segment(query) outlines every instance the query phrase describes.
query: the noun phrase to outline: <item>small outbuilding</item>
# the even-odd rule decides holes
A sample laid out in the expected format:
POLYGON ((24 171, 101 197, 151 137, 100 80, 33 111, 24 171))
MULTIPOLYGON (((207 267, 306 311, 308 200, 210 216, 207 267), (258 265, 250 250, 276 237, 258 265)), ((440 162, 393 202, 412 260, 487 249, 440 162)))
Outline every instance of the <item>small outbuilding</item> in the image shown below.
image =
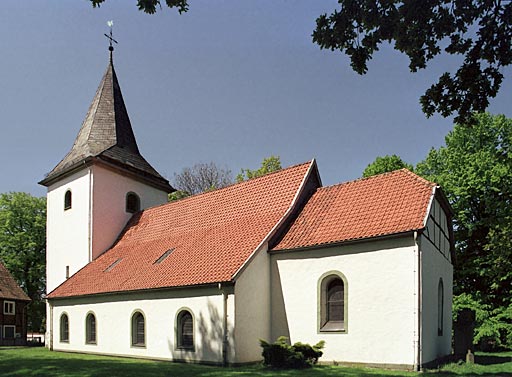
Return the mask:
POLYGON ((0 345, 4 346, 25 345, 27 337, 27 315, 26 306, 31 300, 19 286, 5 266, 0 261, 0 301, 1 305, 0 316, 0 345))

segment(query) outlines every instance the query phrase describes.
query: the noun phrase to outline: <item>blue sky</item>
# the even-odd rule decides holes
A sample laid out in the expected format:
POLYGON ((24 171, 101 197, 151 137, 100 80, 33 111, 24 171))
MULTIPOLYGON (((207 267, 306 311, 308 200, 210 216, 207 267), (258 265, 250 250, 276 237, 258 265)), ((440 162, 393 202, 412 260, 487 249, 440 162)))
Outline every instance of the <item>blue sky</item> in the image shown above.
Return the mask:
MULTIPOLYGON (((182 15, 165 7, 154 16, 137 11, 135 1, 109 0, 99 8, 93 9, 88 0, 6 1, 0 11, 0 74, 1 126, 0 147, 1 171, 0 192, 25 191, 41 197, 46 189, 37 184, 64 156, 71 147, 108 62, 107 21, 114 20, 114 36, 119 42, 114 53, 114 63, 140 150, 149 162, 163 175, 172 180, 174 172, 198 162, 214 162, 237 173, 243 168, 257 168, 265 156, 280 155, 284 167, 317 158, 324 186, 360 177, 363 169, 378 156, 394 153, 413 164, 423 159, 431 147, 440 147, 453 121, 436 116, 426 120, 419 106, 419 97, 442 72, 456 70, 458 59, 438 57, 428 69, 415 74, 409 73, 407 59, 386 46, 371 61, 368 74, 360 76, 352 71, 347 58, 340 53, 321 50, 310 41, 316 17, 336 8, 336 1, 285 0, 225 1, 190 0, 190 12, 182 15)), ((492 101, 489 111, 512 117, 512 69, 506 69, 507 77, 497 98, 492 101)))

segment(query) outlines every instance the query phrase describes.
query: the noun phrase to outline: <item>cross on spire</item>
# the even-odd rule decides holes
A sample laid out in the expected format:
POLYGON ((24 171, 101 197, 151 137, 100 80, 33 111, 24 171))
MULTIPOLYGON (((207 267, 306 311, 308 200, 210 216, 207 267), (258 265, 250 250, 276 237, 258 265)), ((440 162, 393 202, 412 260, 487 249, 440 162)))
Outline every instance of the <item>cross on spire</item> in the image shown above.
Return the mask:
POLYGON ((114 48, 113 46, 113 42, 117 44, 118 43, 113 37, 112 29, 113 27, 113 20, 109 20, 108 22, 107 20, 107 25, 109 26, 110 30, 109 36, 108 34, 104 34, 109 40, 110 61, 112 64, 113 60, 113 52, 114 48))

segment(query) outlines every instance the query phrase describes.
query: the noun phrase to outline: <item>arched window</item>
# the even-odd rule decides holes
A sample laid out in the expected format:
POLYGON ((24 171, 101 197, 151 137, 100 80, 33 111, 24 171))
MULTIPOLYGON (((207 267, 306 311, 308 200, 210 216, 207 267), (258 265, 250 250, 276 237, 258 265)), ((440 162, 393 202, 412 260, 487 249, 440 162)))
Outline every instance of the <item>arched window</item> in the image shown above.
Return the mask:
POLYGON ((64 313, 64 314, 61 315, 60 320, 60 341, 63 342, 69 342, 69 324, 68 315, 64 313))
POLYGON ((67 190, 65 194, 64 201, 64 210, 68 210, 71 209, 72 205, 72 195, 71 190, 67 190))
POLYGON ((132 192, 128 192, 126 196, 126 212, 130 213, 134 213, 139 211, 140 209, 140 199, 138 195, 132 192))
POLYGON ((96 344, 96 319, 94 314, 93 313, 89 313, 86 317, 86 343, 89 344, 96 344))
POLYGON ((444 288, 442 278, 440 278, 438 286, 438 336, 442 336, 443 334, 444 304, 444 288))
POLYGON ((183 349, 187 349, 194 350, 194 324, 193 317, 190 311, 186 310, 183 310, 178 313, 177 318, 177 347, 183 349))
POLYGON ((143 347, 145 346, 145 320, 143 314, 138 311, 133 314, 132 319, 132 346, 143 347))
POLYGON ((319 331, 324 332, 347 332, 347 327, 346 317, 347 313, 347 286, 345 277, 340 272, 329 272, 321 277, 319 284, 319 315, 319 331))

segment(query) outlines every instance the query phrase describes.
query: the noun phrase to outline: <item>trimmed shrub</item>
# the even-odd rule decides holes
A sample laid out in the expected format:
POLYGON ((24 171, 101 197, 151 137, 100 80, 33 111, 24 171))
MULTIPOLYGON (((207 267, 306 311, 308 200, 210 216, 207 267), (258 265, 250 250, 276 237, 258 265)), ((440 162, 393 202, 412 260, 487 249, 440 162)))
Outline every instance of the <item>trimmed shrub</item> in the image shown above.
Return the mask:
POLYGON ((275 368, 290 368, 297 369, 310 367, 318 362, 318 360, 323 354, 321 350, 324 346, 325 342, 321 341, 314 345, 305 344, 298 342, 293 345, 289 345, 287 337, 281 336, 273 343, 269 343, 263 340, 260 340, 260 344, 263 349, 262 355, 264 359, 263 364, 275 368))

